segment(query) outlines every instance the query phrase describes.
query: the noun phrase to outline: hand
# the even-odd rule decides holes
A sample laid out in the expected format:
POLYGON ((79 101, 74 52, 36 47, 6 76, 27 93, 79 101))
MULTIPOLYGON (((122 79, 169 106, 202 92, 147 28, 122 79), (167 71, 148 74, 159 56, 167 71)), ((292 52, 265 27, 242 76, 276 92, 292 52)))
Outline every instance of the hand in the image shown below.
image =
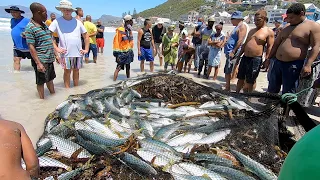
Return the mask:
POLYGON ((81 49, 80 52, 81 55, 84 55, 88 53, 88 50, 85 50, 81 49))
POLYGON ((266 69, 268 69, 268 68, 270 64, 270 59, 266 59, 263 63, 263 67, 266 69))
POLYGON ((141 56, 141 50, 138 50, 138 56, 141 56))
POLYGON ((306 77, 310 75, 312 70, 311 66, 307 65, 305 65, 302 70, 301 72, 301 76, 304 77, 306 77))
POLYGON ((37 64, 37 70, 40 72, 45 73, 46 70, 42 63, 41 62, 37 64))
POLYGON ((65 54, 67 51, 68 50, 57 47, 56 50, 57 53, 61 54, 65 54))
POLYGON ((229 53, 230 60, 231 59, 233 59, 235 55, 233 51, 229 53))
POLYGON ((60 56, 56 56, 55 59, 56 57, 56 61, 59 65, 61 60, 60 56))

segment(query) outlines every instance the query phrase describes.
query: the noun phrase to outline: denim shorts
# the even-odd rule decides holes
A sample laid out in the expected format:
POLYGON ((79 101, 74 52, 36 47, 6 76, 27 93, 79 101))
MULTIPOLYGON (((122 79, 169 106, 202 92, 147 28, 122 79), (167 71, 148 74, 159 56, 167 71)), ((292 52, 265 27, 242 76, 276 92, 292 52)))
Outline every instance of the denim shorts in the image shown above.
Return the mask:
POLYGON ((85 58, 89 58, 90 51, 92 51, 94 59, 96 56, 97 58, 97 51, 98 53, 97 45, 95 44, 91 44, 90 42, 89 49, 89 50, 87 54, 85 54, 85 58))
POLYGON ((230 59, 229 55, 226 54, 225 57, 226 55, 226 61, 224 69, 224 73, 227 74, 231 74, 233 70, 234 64, 235 66, 236 61, 234 61, 231 59, 230 59))
POLYGON ((240 63, 237 78, 240 80, 246 80, 246 82, 250 84, 254 84, 258 76, 260 71, 260 67, 262 63, 262 56, 253 57, 249 57, 243 56, 240 63))
POLYGON ((296 92, 296 88, 299 77, 304 64, 304 60, 298 60, 290 62, 285 62, 274 59, 273 66, 270 72, 269 81, 268 92, 273 93, 279 93, 282 85, 282 94, 289 93, 294 93, 296 92))

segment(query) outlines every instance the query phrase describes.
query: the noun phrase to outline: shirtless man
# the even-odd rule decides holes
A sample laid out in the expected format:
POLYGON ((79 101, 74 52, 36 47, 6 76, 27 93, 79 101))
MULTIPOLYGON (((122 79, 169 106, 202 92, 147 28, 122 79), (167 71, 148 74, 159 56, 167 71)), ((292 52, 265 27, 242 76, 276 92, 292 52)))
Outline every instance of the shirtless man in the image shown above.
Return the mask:
POLYGON ((37 178, 39 174, 39 162, 31 141, 27 134, 22 125, 14 122, 4 120, 0 120, 0 157, 1 161, 0 168, 0 180, 17 180, 15 179, 23 180, 31 180, 31 176, 37 178), (26 166, 26 170, 23 169, 21 165, 21 157, 25 162, 26 166))
POLYGON ((243 47, 240 52, 239 57, 244 53, 244 55, 241 60, 239 67, 238 75, 237 76, 238 80, 236 92, 239 93, 243 86, 246 80, 248 92, 253 92, 253 86, 258 76, 260 71, 260 67, 262 63, 262 58, 264 46, 267 45, 266 55, 266 59, 268 59, 270 53, 274 42, 274 33, 271 29, 266 26, 267 22, 267 12, 264 10, 258 10, 255 15, 254 20, 256 28, 249 30, 248 37, 243 47))
POLYGON ((306 10, 304 5, 300 3, 297 3, 290 6, 287 10, 287 20, 290 25, 283 29, 276 40, 270 54, 268 59, 266 61, 266 67, 269 63, 269 59, 275 57, 274 63, 271 69, 268 90, 268 92, 273 93, 279 93, 282 85, 282 93, 296 93, 296 83, 300 75, 303 77, 309 76, 311 73, 311 66, 313 62, 317 57, 319 52, 320 44, 320 27, 315 21, 307 20, 305 14, 306 10), (307 58, 307 53, 309 47, 313 48, 307 58))
POLYGON ((82 8, 79 7, 75 8, 77 10, 75 11, 77 15, 76 16, 75 18, 82 22, 83 24, 83 18, 82 20, 83 16, 83 12, 82 8))

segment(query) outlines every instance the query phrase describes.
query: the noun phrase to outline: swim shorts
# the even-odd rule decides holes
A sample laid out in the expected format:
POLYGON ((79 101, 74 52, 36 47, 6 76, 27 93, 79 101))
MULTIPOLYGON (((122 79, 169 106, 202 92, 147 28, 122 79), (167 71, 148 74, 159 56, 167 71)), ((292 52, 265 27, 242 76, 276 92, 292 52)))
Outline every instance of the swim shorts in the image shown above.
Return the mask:
POLYGON ((23 59, 27 59, 25 58, 30 59, 32 58, 30 52, 27 52, 16 49, 13 49, 14 58, 15 57, 19 57, 23 59))
POLYGON ((31 62, 35 72, 36 80, 36 84, 38 85, 42 85, 46 83, 51 81, 56 78, 55 70, 54 67, 53 63, 42 63, 46 70, 44 73, 38 71, 37 66, 34 60, 32 59, 31 58, 31 62))
POLYGON ((60 64, 63 69, 81 69, 83 66, 83 57, 67 57, 61 56, 61 60, 60 64))
POLYGON ((270 72, 269 83, 268 88, 268 92, 273 93, 279 93, 282 85, 282 94, 287 93, 295 93, 296 91, 296 86, 302 69, 304 64, 304 60, 298 60, 289 62, 285 62, 275 59, 274 58, 273 66, 270 72))
POLYGON ((154 61, 153 52, 151 48, 148 49, 141 47, 140 46, 141 56, 138 57, 139 62, 140 61, 144 61, 145 60, 150 62, 151 60, 151 62, 154 61))
POLYGON ((105 43, 104 38, 97 38, 96 40, 97 44, 98 49, 99 48, 103 48, 104 46, 104 41, 105 43))
POLYGON ((262 63, 262 56, 253 57, 249 57, 243 56, 240 62, 237 78, 240 80, 244 80, 248 83, 250 84, 254 84, 259 74, 261 65, 262 63))

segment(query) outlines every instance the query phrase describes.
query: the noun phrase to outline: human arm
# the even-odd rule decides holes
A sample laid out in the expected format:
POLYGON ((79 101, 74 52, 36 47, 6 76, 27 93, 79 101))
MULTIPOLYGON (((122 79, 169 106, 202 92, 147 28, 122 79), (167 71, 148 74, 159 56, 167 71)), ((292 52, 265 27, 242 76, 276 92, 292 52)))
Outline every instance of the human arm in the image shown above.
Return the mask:
POLYGON ((226 36, 223 35, 221 39, 223 40, 219 41, 218 42, 216 45, 216 46, 221 48, 224 47, 226 36))
POLYGON ((98 32, 97 27, 95 26, 93 26, 93 32, 88 34, 89 37, 96 36, 98 32))
POLYGON ((303 77, 305 77, 311 74, 312 70, 311 65, 312 67, 313 62, 317 57, 319 53, 320 43, 320 25, 317 24, 311 28, 310 39, 310 45, 312 49, 302 70, 301 75, 303 77))
POLYGON ((232 51, 229 55, 232 59, 236 53, 241 46, 242 45, 246 35, 247 31, 247 29, 245 25, 243 23, 239 28, 237 32, 238 36, 238 40, 236 45, 232 51))
POLYGON ((151 37, 151 42, 153 49, 153 50, 155 53, 153 54, 156 54, 157 53, 155 44, 153 35, 153 31, 151 30, 150 29, 151 37))
POLYGON ((141 28, 138 32, 138 38, 137 43, 138 53, 139 57, 141 55, 140 44, 141 38, 142 40, 143 31, 141 28))
POLYGON ((266 59, 269 59, 269 56, 271 52, 272 48, 273 45, 275 40, 274 37, 274 33, 270 28, 269 30, 269 34, 267 38, 267 44, 266 57, 265 55, 266 59))
POLYGON ((282 33, 283 35, 282 30, 277 36, 277 37, 274 41, 274 43, 272 47, 268 57, 266 59, 263 64, 266 69, 268 68, 270 63, 270 59, 271 59, 276 56, 276 54, 277 50, 280 45, 282 41, 282 33))
POLYGON ((19 129, 21 133, 21 139, 22 153, 22 157, 26 165, 26 169, 29 173, 31 177, 33 177, 38 178, 39 176, 40 167, 39 166, 39 161, 30 139, 22 125, 19 124, 19 129))
POLYGON ((106 27, 102 26, 99 28, 97 28, 97 31, 103 33, 105 28, 106 27), (102 27, 103 28, 101 28, 101 27, 102 27))
POLYGON ((84 40, 85 45, 85 49, 83 50, 84 49, 80 49, 80 53, 84 55, 84 54, 88 53, 89 49, 90 42, 89 35, 87 32, 87 31, 82 23, 81 22, 79 23, 80 29, 80 33, 81 33, 84 40))

